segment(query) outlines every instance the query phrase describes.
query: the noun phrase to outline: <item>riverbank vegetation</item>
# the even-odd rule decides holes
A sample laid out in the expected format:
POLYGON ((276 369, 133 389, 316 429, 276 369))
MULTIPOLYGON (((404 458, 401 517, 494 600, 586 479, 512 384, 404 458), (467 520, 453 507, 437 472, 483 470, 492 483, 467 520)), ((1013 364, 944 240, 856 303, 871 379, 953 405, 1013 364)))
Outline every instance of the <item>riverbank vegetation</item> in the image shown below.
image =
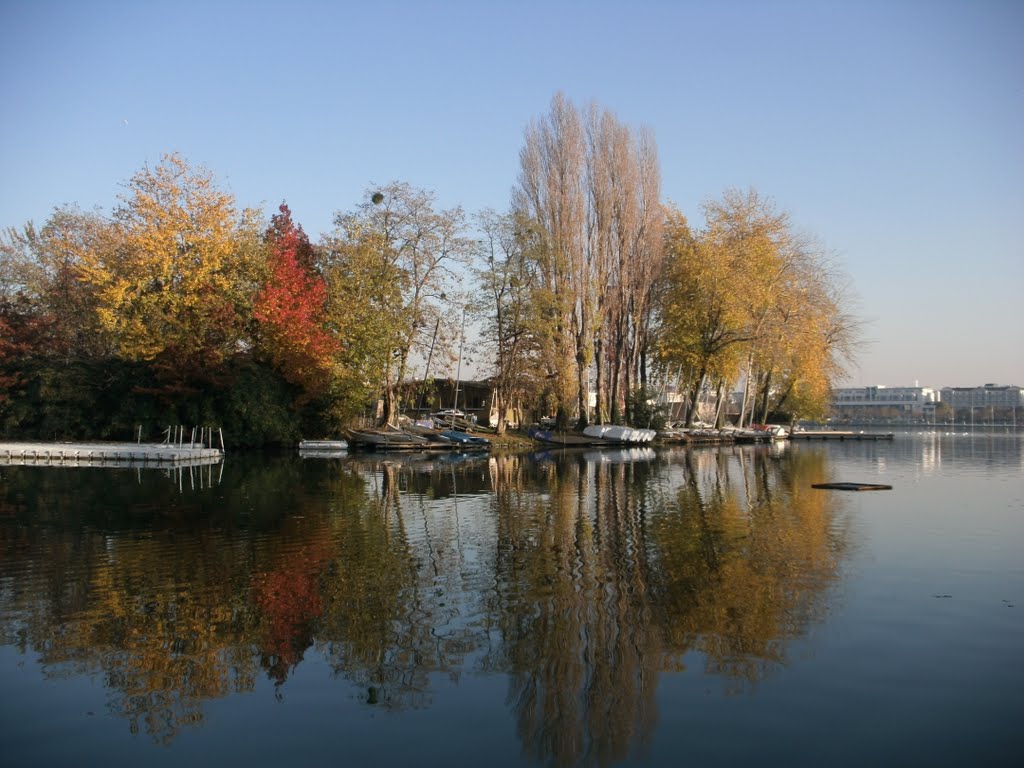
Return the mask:
POLYGON ((112 212, 58 206, 44 223, 9 227, 0 238, 0 430, 5 436, 44 438, 124 438, 141 428, 151 439, 167 424, 217 424, 239 445, 265 445, 335 432, 359 416, 391 421, 408 405, 409 382, 452 373, 469 329, 478 329, 477 368, 492 381, 499 433, 509 409, 524 404, 529 415, 556 415, 561 424, 649 422, 655 396, 673 392, 681 417, 704 417, 699 406, 740 387, 744 394, 741 420, 821 415, 832 380, 855 349, 857 322, 848 312, 844 286, 821 247, 794 229, 787 215, 753 190, 731 190, 705 203, 699 228, 663 199, 655 138, 594 104, 582 110, 557 94, 548 111, 525 130, 519 172, 508 211, 468 215, 459 207, 440 210, 432 193, 398 181, 368 189, 361 203, 336 214, 333 230, 312 243, 285 203, 268 219, 262 210, 240 210, 212 173, 173 153, 133 175, 112 212))

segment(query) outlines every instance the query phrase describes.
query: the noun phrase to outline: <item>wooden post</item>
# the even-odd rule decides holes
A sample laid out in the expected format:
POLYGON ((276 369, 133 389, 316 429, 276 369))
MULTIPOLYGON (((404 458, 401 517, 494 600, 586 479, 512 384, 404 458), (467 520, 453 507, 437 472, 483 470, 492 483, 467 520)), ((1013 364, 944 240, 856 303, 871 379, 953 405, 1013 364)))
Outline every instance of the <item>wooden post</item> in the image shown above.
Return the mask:
POLYGON ((219 437, 221 450, 223 451, 224 449, 224 444, 222 428, 218 428, 219 437))

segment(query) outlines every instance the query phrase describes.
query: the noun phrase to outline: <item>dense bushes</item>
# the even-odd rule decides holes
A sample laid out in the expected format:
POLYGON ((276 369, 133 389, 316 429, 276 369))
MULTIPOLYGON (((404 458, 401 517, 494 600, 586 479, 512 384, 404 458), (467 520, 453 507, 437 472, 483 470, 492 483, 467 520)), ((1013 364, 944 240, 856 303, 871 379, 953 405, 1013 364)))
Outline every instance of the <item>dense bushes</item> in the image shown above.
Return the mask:
POLYGON ((65 361, 54 358, 30 358, 0 367, 0 374, 15 378, 15 383, 6 388, 6 400, 0 404, 0 436, 7 439, 70 440, 135 440, 140 429, 143 441, 161 441, 168 425, 199 426, 221 428, 231 447, 237 448, 296 443, 304 435, 323 435, 327 430, 316 403, 298 404, 298 390, 269 366, 260 365, 244 357, 238 357, 219 367, 216 386, 168 385, 150 365, 115 359, 65 361))

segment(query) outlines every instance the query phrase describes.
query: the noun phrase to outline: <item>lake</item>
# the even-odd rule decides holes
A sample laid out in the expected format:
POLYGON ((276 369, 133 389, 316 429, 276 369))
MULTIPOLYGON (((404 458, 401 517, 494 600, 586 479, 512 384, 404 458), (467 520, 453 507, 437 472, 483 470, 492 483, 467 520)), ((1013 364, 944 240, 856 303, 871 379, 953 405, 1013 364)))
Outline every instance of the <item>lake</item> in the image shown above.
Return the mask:
POLYGON ((180 470, 0 466, 0 752, 6 765, 318 765, 322 764, 544 766, 601 765, 1017 765, 1024 685, 1024 439, 1019 432, 952 434, 907 431, 890 442, 778 443, 770 446, 544 451, 518 455, 357 455, 328 459, 230 454, 223 465, 180 470), (848 492, 811 489, 828 480, 887 483, 890 491, 848 492))

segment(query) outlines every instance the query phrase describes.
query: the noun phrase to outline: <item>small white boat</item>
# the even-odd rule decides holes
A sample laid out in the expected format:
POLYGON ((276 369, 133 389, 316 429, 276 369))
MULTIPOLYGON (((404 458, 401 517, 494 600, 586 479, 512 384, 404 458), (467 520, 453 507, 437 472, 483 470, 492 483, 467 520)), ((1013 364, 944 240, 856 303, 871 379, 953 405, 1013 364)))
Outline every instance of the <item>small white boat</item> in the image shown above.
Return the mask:
POLYGON ((299 444, 299 451, 322 452, 340 452, 347 451, 348 445, 346 441, 342 440, 302 440, 299 444))
POLYGON ((638 444, 651 442, 657 434, 655 430, 642 429, 616 425, 590 425, 583 430, 584 435, 617 443, 638 444))

